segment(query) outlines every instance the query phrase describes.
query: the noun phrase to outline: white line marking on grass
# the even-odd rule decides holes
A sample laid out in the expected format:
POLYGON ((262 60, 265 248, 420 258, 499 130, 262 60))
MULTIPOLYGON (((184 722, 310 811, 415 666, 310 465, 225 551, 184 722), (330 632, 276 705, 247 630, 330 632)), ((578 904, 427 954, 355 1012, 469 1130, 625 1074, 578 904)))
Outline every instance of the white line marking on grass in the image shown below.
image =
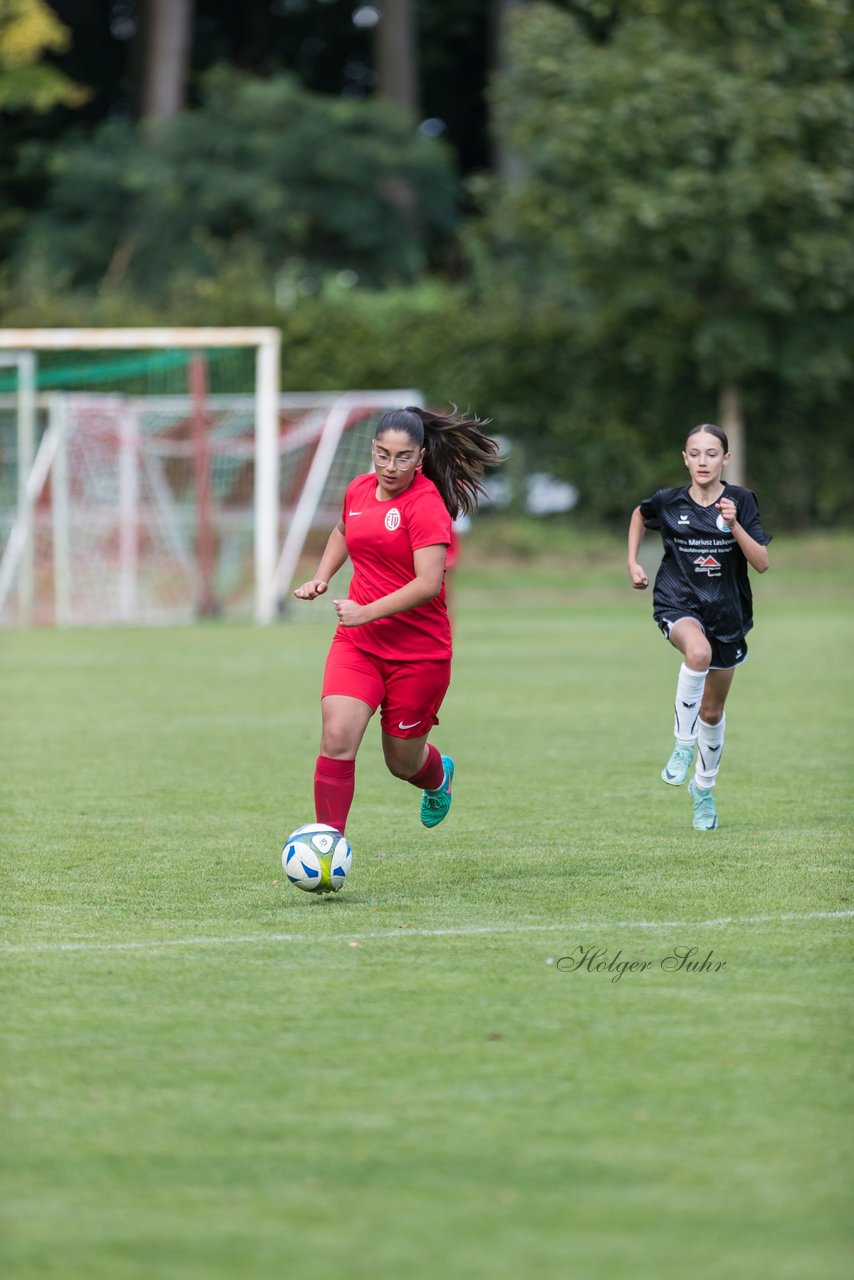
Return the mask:
POLYGON ((0 954, 20 954, 112 951, 155 952, 163 949, 251 945, 279 943, 345 943, 418 937, 422 938, 467 937, 579 931, 635 929, 653 930, 710 928, 714 927, 806 922, 817 920, 842 920, 854 917, 854 910, 843 910, 770 915, 734 916, 703 920, 659 921, 573 921, 526 925, 492 925, 437 929, 423 929, 400 926, 394 929, 357 933, 280 933, 210 936, 117 942, 90 940, 0 946, 0 954))

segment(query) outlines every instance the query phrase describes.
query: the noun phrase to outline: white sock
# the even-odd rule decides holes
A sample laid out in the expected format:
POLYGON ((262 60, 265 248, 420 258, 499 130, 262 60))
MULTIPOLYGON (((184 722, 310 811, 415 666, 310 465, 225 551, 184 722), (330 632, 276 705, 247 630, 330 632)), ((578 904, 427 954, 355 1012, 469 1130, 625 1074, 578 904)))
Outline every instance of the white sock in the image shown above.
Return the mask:
POLYGON ((674 733, 678 745, 692 745, 697 738, 700 708, 706 678, 708 670, 700 672, 689 669, 683 662, 680 667, 676 691, 674 733))
POLYGON ((713 788, 723 752, 726 718, 724 714, 719 723, 712 725, 699 720, 698 727, 698 752, 694 778, 695 784, 702 789, 713 788))

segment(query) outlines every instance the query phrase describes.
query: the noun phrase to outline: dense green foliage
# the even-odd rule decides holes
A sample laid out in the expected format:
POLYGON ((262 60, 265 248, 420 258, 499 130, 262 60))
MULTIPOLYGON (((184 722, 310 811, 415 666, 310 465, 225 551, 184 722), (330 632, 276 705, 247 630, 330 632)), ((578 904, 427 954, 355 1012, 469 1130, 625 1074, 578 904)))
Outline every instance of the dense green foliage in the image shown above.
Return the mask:
POLYGON ((43 0, 4 0, 0 10, 0 112, 16 111, 25 108, 40 114, 46 112, 58 103, 77 105, 86 100, 88 93, 45 59, 46 50, 54 53, 64 51, 70 43, 70 32, 58 19, 52 8, 43 0))
POLYGON ((613 417, 638 424, 645 412, 676 425, 680 400, 686 423, 691 403, 705 397, 706 417, 714 420, 719 387, 737 384, 749 409, 751 475, 761 487, 782 491, 786 514, 812 519, 841 517, 853 497, 847 484, 834 492, 851 424, 850 398, 854 369, 854 26, 846 5, 659 5, 642 1, 618 5, 606 39, 590 35, 589 25, 545 3, 528 6, 513 15, 511 67, 495 86, 500 128, 521 161, 514 182, 495 187, 491 226, 498 258, 527 291, 558 297, 572 315, 583 387, 568 409, 573 420, 583 411, 594 434, 613 417))
MULTIPOLYGON (((447 150, 377 103, 313 95, 281 75, 265 80, 221 69, 204 81, 200 105, 155 133, 118 121, 57 148, 52 185, 0 284, 6 324, 272 323, 284 330, 283 385, 295 389, 418 385, 433 402, 470 405, 524 447, 531 461, 572 481, 581 490, 580 516, 617 523, 647 490, 679 479, 678 450, 686 426, 718 418, 721 389, 736 389, 746 412, 748 476, 771 526, 831 525, 852 520, 854 475, 847 461, 854 420, 854 21, 843 1, 570 0, 511 5, 501 69, 491 91, 495 132, 514 159, 509 172, 470 181, 463 203, 447 150)), ((0 210, 0 233, 21 224, 16 210, 0 210)))
POLYGON ((344 268, 371 285, 414 279, 427 268, 438 243, 449 235, 456 221, 454 176, 442 145, 414 134, 400 115, 380 104, 354 104, 306 92, 285 76, 259 81, 222 68, 208 76, 203 106, 146 129, 127 122, 108 122, 91 137, 61 146, 53 159, 54 183, 42 214, 35 219, 21 250, 24 278, 48 279, 64 288, 103 288, 124 280, 139 297, 157 298, 167 291, 173 274, 188 282, 217 275, 235 254, 251 253, 258 273, 297 272, 304 275, 344 268))

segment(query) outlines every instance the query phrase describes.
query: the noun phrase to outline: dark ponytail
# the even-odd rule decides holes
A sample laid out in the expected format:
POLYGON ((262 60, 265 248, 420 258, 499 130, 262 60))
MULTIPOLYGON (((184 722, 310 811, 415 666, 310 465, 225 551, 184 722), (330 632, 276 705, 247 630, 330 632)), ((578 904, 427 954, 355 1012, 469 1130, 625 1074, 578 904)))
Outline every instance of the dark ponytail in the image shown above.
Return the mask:
POLYGON ((455 518, 462 514, 473 514, 477 507, 479 497, 486 492, 483 483, 485 467, 497 465, 501 461, 499 444, 481 431, 488 421, 456 413, 444 416, 415 406, 383 414, 376 428, 374 440, 390 430, 404 431, 416 446, 426 450, 422 466, 423 474, 435 484, 451 516, 455 518))

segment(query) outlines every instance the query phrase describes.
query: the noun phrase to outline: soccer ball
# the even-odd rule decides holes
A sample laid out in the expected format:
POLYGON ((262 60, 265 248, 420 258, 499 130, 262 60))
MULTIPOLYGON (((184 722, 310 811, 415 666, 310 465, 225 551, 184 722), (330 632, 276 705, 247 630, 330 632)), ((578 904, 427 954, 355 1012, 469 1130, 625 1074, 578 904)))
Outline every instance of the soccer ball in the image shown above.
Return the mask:
POLYGON ((304 891, 322 893, 337 892, 341 887, 351 867, 352 853, 350 846, 344 835, 333 827, 318 822, 299 827, 286 841, 282 853, 282 864, 288 881, 304 891))

